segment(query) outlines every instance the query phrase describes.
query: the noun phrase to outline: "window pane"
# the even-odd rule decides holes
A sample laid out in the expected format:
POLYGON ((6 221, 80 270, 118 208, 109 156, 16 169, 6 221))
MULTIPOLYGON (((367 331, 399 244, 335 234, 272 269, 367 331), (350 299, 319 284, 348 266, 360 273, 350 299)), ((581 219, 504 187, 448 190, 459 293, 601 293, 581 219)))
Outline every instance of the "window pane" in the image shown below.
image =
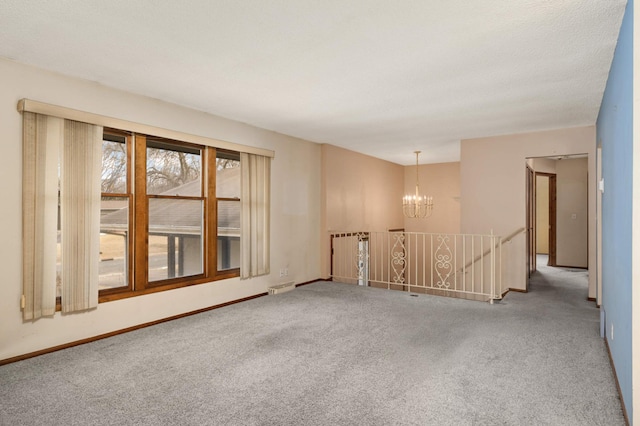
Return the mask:
POLYGON ((218 200, 218 214, 217 267, 218 271, 232 269, 240 267, 240 201, 232 201, 218 200))
POLYGON ((216 167, 217 171, 216 182, 216 198, 240 198, 240 166, 239 155, 235 155, 221 152, 216 159, 216 167))
POLYGON ((125 138, 118 136, 112 136, 105 133, 102 145, 102 162, 101 191, 104 193, 114 193, 123 194, 127 193, 127 187, 126 183, 127 175, 127 160, 125 138), (119 139, 122 141, 114 141, 119 139))
POLYGON ((201 184, 201 151, 198 149, 157 142, 150 140, 147 147, 147 193, 154 195, 172 195, 200 197, 202 193, 201 184))
POLYGON ((199 274, 203 273, 203 223, 204 205, 201 200, 167 199, 149 199, 149 250, 148 255, 149 271, 149 282, 199 274))
POLYGON ((100 255, 99 274, 99 289, 101 290, 128 286, 127 270, 128 264, 128 234, 129 211, 128 207, 129 199, 124 197, 103 197, 101 203, 100 255))

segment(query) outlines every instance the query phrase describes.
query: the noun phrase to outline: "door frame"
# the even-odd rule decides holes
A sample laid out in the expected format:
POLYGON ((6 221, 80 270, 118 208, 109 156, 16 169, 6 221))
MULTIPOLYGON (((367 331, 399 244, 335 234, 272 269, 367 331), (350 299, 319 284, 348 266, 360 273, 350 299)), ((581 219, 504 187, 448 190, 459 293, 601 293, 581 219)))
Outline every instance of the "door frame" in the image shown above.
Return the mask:
POLYGON ((526 239, 527 278, 526 283, 526 290, 528 292, 529 280, 536 269, 536 251, 535 230, 536 214, 535 209, 536 205, 535 188, 536 190, 535 172, 529 164, 526 164, 526 239))
MULTIPOLYGON (((535 172, 536 183, 538 176, 545 176, 549 178, 548 194, 549 204, 549 226, 548 233, 549 249, 548 266, 556 266, 557 262, 556 260, 557 250, 557 199, 557 176, 555 173, 535 172)), ((534 222, 534 235, 537 235, 538 230, 536 222, 534 222)), ((536 210, 537 208, 537 197, 534 196, 536 210)), ((537 254, 537 247, 534 245, 536 252, 537 254)), ((537 190, 537 187, 533 187, 537 190)))

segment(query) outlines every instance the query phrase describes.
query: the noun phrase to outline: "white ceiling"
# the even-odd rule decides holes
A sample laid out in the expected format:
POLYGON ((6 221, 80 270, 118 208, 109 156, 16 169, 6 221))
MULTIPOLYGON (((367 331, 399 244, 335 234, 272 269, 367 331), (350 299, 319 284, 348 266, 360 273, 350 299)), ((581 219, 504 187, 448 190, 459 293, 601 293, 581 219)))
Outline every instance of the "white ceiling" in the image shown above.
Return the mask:
POLYGON ((312 141, 336 145, 404 165, 415 163, 414 150, 422 150, 421 163, 458 161, 460 139, 595 124, 627 0, 349 0, 190 0, 180 1, 136 0, 2 0, 0 7, 0 56, 139 94, 157 98, 312 141))

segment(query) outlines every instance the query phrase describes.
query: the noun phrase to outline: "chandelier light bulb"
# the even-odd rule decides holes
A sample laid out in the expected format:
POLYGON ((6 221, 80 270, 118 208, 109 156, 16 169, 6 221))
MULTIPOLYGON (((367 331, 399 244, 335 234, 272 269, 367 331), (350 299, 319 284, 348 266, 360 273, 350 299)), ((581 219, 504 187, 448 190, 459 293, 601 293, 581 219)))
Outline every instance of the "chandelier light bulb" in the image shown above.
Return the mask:
POLYGON ((403 198, 403 212, 406 217, 411 218, 425 218, 431 216, 433 209, 433 197, 429 196, 424 196, 419 194, 419 180, 418 175, 419 158, 420 151, 415 151, 416 157, 416 178, 415 195, 405 195, 403 198))

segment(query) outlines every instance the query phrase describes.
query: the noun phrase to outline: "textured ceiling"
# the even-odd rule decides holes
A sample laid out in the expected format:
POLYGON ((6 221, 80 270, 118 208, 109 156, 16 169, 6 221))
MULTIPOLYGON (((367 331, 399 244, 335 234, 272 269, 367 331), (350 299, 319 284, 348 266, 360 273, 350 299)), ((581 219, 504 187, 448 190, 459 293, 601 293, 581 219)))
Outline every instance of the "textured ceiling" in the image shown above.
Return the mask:
POLYGON ((459 139, 595 124, 624 11, 626 0, 419 0, 415 1, 335 0, 204 0, 168 1, 146 0, 2 0, 0 7, 0 56, 139 94, 157 98, 312 141, 333 144, 401 164, 414 164, 414 150, 422 150, 421 163, 459 160, 459 139))

